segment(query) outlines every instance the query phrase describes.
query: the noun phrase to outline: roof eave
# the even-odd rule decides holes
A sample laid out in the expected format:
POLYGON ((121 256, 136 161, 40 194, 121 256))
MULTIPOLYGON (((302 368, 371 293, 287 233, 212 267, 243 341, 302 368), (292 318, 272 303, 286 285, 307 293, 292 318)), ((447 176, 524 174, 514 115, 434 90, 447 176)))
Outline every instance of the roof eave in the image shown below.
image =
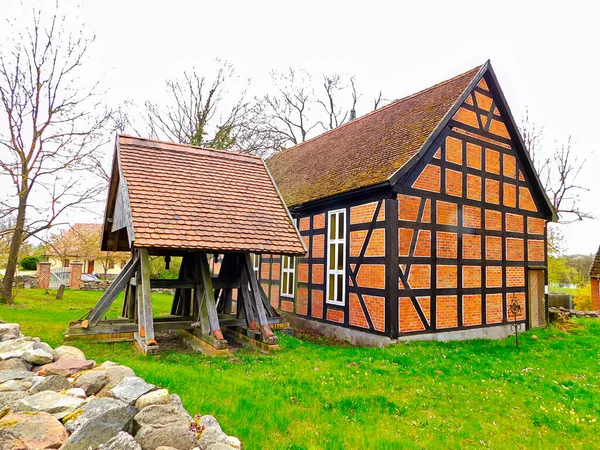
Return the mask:
MULTIPOLYGON (((292 226, 293 227, 301 245, 304 250, 305 255, 308 251, 300 234, 297 228, 293 223, 293 219, 287 206, 280 192, 274 179, 271 174, 265 161, 262 157, 261 159, 262 163, 265 170, 268 175, 281 203, 292 226)), ((294 253, 294 254, 302 255, 298 253, 294 253)))

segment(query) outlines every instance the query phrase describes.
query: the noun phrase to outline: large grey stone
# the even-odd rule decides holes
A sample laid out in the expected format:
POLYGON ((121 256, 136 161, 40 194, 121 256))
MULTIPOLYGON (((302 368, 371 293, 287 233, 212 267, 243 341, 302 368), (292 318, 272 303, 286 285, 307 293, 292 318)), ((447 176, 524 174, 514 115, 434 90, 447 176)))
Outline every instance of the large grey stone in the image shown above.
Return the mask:
POLYGON ((198 446, 198 442, 195 433, 191 431, 189 425, 185 426, 179 425, 175 425, 167 427, 155 428, 151 426, 145 426, 136 433, 135 439, 141 446, 143 450, 154 450, 160 446, 170 446, 180 450, 191 450, 198 446))
POLYGON ((132 436, 125 432, 121 431, 115 436, 107 442, 99 446, 97 450, 142 450, 141 447, 135 440, 132 436))
POLYGON ((36 413, 12 413, 4 417, 0 421, 0 449, 28 450, 31 449, 56 449, 60 447, 68 437, 67 432, 59 421, 50 414, 43 412, 36 413))
POLYGON ((214 428, 218 430, 221 433, 222 429, 220 425, 216 419, 211 415, 205 415, 201 417, 199 422, 205 429, 210 428, 214 428))
POLYGON ((95 448, 102 444, 106 443, 121 431, 126 429, 136 413, 136 409, 132 406, 118 400, 106 398, 89 401, 80 411, 73 420, 68 421, 65 425, 66 429, 72 433, 70 437, 60 450, 86 450, 90 447, 95 448))
POLYGON ((26 371, 30 371, 32 365, 23 361, 21 358, 11 358, 4 360, 0 361, 0 370, 11 370, 26 371))
POLYGON ((38 373, 41 375, 59 375, 68 377, 82 371, 91 369, 94 365, 94 361, 63 358, 52 363, 41 366, 41 367, 38 373))
POLYGON ((0 323, 0 340, 5 341, 11 339, 15 339, 21 336, 20 324, 15 323, 0 323), (10 339, 4 339, 8 337, 10 339))
POLYGON ((41 342, 34 344, 34 349, 41 349, 49 353, 53 356, 53 360, 57 360, 58 358, 58 354, 48 343, 44 342, 41 342))
POLYGON ((53 391, 58 392, 70 388, 70 384, 66 377, 58 375, 50 375, 45 377, 40 377, 40 380, 32 386, 29 392, 33 394, 45 391, 53 391))
POLYGON ((161 389, 154 391, 150 392, 139 397, 134 406, 140 411, 144 409, 145 407, 156 404, 170 404, 170 397, 169 393, 167 389, 161 389))
POLYGON ((84 400, 70 396, 51 391, 44 391, 22 399, 16 408, 21 411, 40 411, 49 413, 58 419, 61 419, 75 410, 85 403, 84 400))
POLYGON ((149 426, 154 428, 178 426, 182 426, 190 428, 190 422, 188 416, 181 411, 177 406, 169 405, 150 405, 135 415, 133 424, 134 426, 133 430, 136 432, 144 426, 149 426))
POLYGON ((126 377, 134 377, 135 375, 134 371, 130 368, 126 366, 115 364, 111 362, 108 362, 101 365, 93 370, 94 372, 98 371, 98 372, 102 371, 104 373, 108 376, 108 381, 96 395, 101 396, 107 396, 109 391, 118 384, 126 377))
POLYGON ((35 373, 27 371, 15 370, 4 370, 0 372, 0 384, 10 380, 20 380, 35 376, 35 373))
POLYGON ((171 394, 170 397, 170 404, 177 407, 188 419, 190 422, 194 419, 192 417, 183 406, 181 398, 176 394, 171 394))
POLYGON ((135 403, 139 397, 157 388, 153 385, 146 382, 141 377, 126 377, 117 385, 109 391, 109 395, 126 403, 131 404, 135 403))
POLYGON ((78 388, 82 388, 88 396, 93 395, 99 392, 109 381, 109 377, 106 371, 98 371, 92 370, 84 373, 77 377, 74 383, 74 387, 78 388))
POLYGON ((230 438, 224 433, 216 428, 207 428, 202 431, 202 433, 198 439, 198 445, 201 450, 229 450, 235 448, 228 444, 230 438))
POLYGON ((5 412, 8 410, 16 410, 18 404, 20 400, 28 396, 27 392, 20 391, 14 391, 12 392, 0 392, 0 416, 2 416, 3 411, 5 412))
POLYGON ((71 359, 86 360, 84 353, 79 349, 75 347, 71 346, 64 345, 55 348, 54 350, 57 355, 57 359, 71 359))
POLYGON ((32 349, 35 343, 31 338, 26 338, 21 338, 0 342, 0 360, 10 359, 11 358, 18 357, 20 358, 25 351, 32 349))
POLYGON ((43 349, 39 348, 34 348, 27 350, 22 354, 21 358, 26 361, 34 365, 44 365, 53 362, 54 358, 52 354, 43 349))
POLYGON ((87 397, 84 390, 80 388, 70 388, 72 389, 68 389, 65 393, 65 395, 73 396, 79 398, 86 399, 87 397))
POLYGON ((22 391, 26 391, 32 386, 31 382, 23 380, 10 380, 0 384, 0 392, 22 391))

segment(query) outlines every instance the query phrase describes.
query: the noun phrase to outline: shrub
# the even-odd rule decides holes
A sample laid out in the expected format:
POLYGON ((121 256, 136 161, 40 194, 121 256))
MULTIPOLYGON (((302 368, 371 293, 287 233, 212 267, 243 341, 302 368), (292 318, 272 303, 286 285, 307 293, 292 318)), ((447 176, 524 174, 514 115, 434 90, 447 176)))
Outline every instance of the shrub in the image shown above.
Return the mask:
POLYGON ((36 270, 37 268, 37 264, 39 261, 39 257, 33 256, 29 256, 22 259, 21 258, 20 264, 23 270, 36 270))
POLYGON ((588 284, 580 287, 575 291, 573 299, 574 309, 578 310, 587 311, 592 310, 592 306, 591 289, 589 282, 588 284))

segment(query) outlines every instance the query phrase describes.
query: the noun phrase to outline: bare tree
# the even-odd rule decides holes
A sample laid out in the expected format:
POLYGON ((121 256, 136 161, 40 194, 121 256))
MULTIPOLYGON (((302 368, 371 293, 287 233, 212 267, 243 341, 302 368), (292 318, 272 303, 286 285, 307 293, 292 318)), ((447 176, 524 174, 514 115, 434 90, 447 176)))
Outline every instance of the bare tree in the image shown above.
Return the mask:
POLYGON ((297 144, 306 140, 308 134, 319 125, 319 119, 310 118, 311 105, 315 102, 315 94, 313 89, 311 76, 305 71, 289 68, 288 72, 282 73, 272 71, 271 76, 275 89, 275 93, 265 95, 261 98, 256 99, 257 104, 255 108, 255 133, 267 133, 280 143, 280 149, 287 143, 297 144))
POLYGON ((538 175, 562 223, 570 223, 594 217, 591 213, 583 209, 580 203, 580 193, 589 189, 578 183, 578 178, 586 162, 585 158, 581 159, 573 150, 571 135, 564 143, 554 142, 551 147, 547 145, 544 127, 537 124, 530 119, 529 112, 527 110, 522 122, 521 131, 525 145, 538 175))
POLYGON ((13 186, 12 195, 1 201, 4 213, 14 217, 14 223, 9 232, 10 244, 7 267, 0 297, 1 301, 13 303, 12 288, 20 247, 26 239, 57 224, 64 212, 74 207, 84 207, 95 199, 104 186, 85 186, 80 182, 84 173, 89 179, 90 158, 103 142, 103 127, 110 115, 103 113, 96 96, 97 84, 84 90, 78 76, 93 38, 83 32, 71 33, 67 31, 66 18, 56 11, 49 15, 35 9, 29 26, 20 32, 16 21, 8 23, 14 30, 12 42, 4 43, 0 51, 0 100, 2 104, 0 132, 0 174, 13 186))
MULTIPOLYGON (((310 74, 305 71, 291 68, 287 72, 281 73, 273 71, 271 75, 276 91, 256 99, 256 105, 253 111, 253 117, 248 121, 254 125, 254 134, 259 135, 268 135, 271 141, 277 143, 271 147, 275 152, 290 144, 295 145, 305 141, 319 125, 325 130, 330 130, 338 127, 356 117, 356 106, 359 99, 356 88, 355 77, 346 77, 337 73, 322 76, 323 83, 315 92, 310 74)), ((373 108, 377 109, 383 100, 380 92, 379 98, 375 100, 373 108)))
POLYGON ((231 108, 225 109, 225 90, 230 80, 236 75, 232 66, 226 62, 220 64, 216 75, 212 81, 194 70, 190 73, 184 72, 183 79, 166 80, 169 103, 165 105, 155 103, 149 100, 145 102, 148 131, 151 137, 158 139, 166 139, 176 142, 200 146, 208 146, 213 148, 228 149, 235 147, 241 119, 247 107, 243 94, 236 100, 231 108))

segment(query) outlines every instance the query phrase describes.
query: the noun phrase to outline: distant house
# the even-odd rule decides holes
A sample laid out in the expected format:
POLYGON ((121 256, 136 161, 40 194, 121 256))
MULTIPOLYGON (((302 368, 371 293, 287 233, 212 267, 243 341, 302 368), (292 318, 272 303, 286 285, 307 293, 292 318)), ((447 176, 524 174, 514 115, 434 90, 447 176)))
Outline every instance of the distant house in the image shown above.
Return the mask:
POLYGON ((528 328, 546 325, 547 309, 545 289, 547 282, 546 223, 557 218, 538 178, 490 63, 397 101, 273 156, 267 164, 308 248, 306 258, 261 254, 258 276, 273 305, 307 325, 345 337, 360 331, 393 339, 420 334, 444 338, 499 337, 511 333, 511 305, 521 305, 516 319, 528 328))
POLYGON ((49 245, 45 256, 50 263, 52 268, 69 268, 73 261, 83 262, 82 273, 87 274, 97 274, 114 276, 118 274, 130 258, 129 254, 113 252, 100 252, 100 244, 102 229, 102 224, 89 224, 79 223, 73 225, 68 229, 54 236, 49 245))
POLYGON ((590 277, 592 300, 592 310, 600 310, 600 247, 596 254, 590 270, 590 277))

